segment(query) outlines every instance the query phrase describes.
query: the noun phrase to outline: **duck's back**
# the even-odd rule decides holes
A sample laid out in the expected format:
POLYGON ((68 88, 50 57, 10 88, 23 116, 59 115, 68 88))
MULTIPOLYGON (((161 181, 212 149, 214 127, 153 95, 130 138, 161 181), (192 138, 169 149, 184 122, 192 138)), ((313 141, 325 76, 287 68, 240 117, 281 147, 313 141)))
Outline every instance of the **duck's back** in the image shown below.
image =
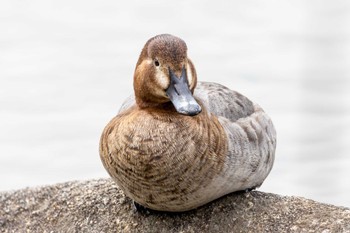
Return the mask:
POLYGON ((199 82, 195 90, 194 96, 202 101, 202 103, 208 111, 217 116, 223 117, 228 119, 229 121, 234 122, 239 119, 244 118, 250 115, 254 112, 254 104, 246 97, 237 92, 230 89, 222 85, 217 83, 207 82, 199 82))

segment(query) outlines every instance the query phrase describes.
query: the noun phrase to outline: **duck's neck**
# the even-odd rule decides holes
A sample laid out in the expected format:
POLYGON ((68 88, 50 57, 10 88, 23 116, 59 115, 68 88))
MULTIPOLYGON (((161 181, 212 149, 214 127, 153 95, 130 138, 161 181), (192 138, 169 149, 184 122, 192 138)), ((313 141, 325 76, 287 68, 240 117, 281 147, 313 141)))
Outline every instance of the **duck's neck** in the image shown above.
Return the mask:
POLYGON ((160 103, 151 102, 141 101, 137 101, 137 98, 136 100, 137 106, 138 106, 140 110, 145 110, 151 112, 167 112, 170 114, 175 114, 176 112, 176 110, 172 103, 169 101, 170 102, 160 103))
POLYGON ((135 96, 136 103, 139 107, 139 108, 143 109, 150 108, 166 108, 172 105, 170 101, 168 102, 161 102, 161 103, 150 100, 146 100, 138 97, 139 96, 135 96))

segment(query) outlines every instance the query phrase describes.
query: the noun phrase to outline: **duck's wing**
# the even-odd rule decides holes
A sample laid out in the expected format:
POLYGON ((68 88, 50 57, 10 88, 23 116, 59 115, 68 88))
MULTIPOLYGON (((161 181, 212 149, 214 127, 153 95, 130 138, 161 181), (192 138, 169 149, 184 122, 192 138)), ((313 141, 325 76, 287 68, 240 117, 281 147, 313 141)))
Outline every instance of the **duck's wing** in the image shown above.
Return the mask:
POLYGON ((127 109, 136 104, 135 96, 134 95, 130 95, 127 99, 126 98, 119 110, 118 113, 120 113, 127 109))
POLYGON ((227 135, 228 145, 228 151, 226 171, 223 172, 224 180, 236 181, 229 185, 229 182, 222 185, 229 192, 238 190, 254 188, 261 185, 269 173, 273 165, 276 145, 276 132, 270 117, 266 114, 260 106, 254 103, 244 96, 219 84, 214 83, 200 82, 195 90, 195 97, 200 100, 205 108, 213 115, 217 116, 227 135))

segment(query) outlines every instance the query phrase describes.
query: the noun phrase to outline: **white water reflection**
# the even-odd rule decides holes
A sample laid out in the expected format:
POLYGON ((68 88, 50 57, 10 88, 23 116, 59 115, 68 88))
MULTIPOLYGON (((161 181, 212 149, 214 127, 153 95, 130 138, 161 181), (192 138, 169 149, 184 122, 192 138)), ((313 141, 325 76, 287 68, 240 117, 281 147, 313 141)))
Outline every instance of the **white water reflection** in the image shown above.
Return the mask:
POLYGON ((100 134, 104 126, 117 111, 124 98, 132 92, 132 74, 139 52, 147 39, 157 34, 167 32, 182 37, 188 43, 189 53, 197 68, 199 79, 218 82, 239 91, 260 104, 273 117, 278 133, 278 145, 274 169, 260 190, 283 194, 303 196, 328 203, 350 206, 348 194, 350 190, 350 143, 350 94, 349 90, 350 18, 350 4, 346 1, 276 1, 176 1, 166 3, 154 0, 146 2, 128 1, 121 4, 115 1, 15 1, 0 2, 0 189, 5 190, 72 180, 107 177, 98 156, 98 143, 100 134))

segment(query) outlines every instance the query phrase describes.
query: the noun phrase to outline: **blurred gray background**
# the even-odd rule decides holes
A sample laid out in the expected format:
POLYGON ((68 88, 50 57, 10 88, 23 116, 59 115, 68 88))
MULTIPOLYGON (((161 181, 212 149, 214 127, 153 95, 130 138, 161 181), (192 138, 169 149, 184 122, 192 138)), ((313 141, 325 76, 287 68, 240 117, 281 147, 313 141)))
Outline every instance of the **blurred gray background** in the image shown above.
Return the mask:
POLYGON ((60 182, 104 177, 108 176, 101 164, 98 152, 99 137, 105 125, 117 112, 122 102, 132 91, 132 80, 134 68, 142 47, 149 37, 162 33, 169 33, 179 36, 187 42, 189 54, 196 66, 199 80, 218 82, 240 92, 261 105, 274 121, 278 134, 278 144, 274 168, 260 190, 279 194, 303 196, 315 200, 339 205, 350 206, 350 41, 350 2, 345 0, 327 1, 323 0, 295 1, 280 0, 202 1, 90 1, 76 0, 52 1, 6 0, 0 2, 0 191, 60 182))

